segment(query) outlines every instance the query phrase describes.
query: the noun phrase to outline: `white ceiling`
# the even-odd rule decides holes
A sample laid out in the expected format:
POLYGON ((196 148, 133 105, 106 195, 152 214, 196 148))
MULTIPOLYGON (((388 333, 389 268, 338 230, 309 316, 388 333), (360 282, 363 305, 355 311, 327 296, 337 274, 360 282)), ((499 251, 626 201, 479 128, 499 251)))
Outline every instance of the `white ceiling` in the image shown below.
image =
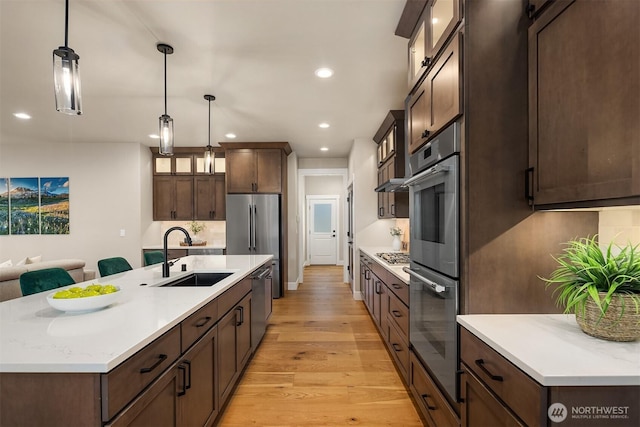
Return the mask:
POLYGON ((202 96, 209 93, 218 98, 212 104, 212 144, 226 140, 224 133, 235 132, 239 141, 288 141, 299 157, 345 157, 355 138, 372 138, 389 109, 402 109, 407 90, 406 75, 406 39, 393 35, 406 0, 126 0, 70 0, 69 46, 79 53, 83 100, 83 116, 69 116, 55 112, 51 51, 64 44, 64 0, 0 0, 0 143, 68 142, 81 143, 140 143, 151 146, 158 144, 147 135, 158 132, 158 118, 164 111, 164 58, 156 48, 158 41, 172 45, 175 52, 167 57, 168 114, 174 119, 176 146, 206 146, 208 139, 208 103, 202 96), (333 67, 335 76, 321 81, 313 73, 320 66, 333 67), (23 122, 12 115, 22 110, 34 118, 23 122), (332 126, 322 130, 317 125, 324 120, 332 126), (321 145, 329 148, 329 152, 320 152, 321 145))

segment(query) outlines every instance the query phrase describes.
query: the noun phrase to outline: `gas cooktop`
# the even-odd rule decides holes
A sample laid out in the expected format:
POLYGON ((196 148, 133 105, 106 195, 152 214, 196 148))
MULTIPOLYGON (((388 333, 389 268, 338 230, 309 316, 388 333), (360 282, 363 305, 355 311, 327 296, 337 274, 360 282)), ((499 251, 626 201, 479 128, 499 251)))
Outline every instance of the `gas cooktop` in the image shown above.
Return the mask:
POLYGON ((410 262, 409 254, 401 252, 390 252, 388 253, 376 253, 376 256, 380 258, 389 264, 395 265, 400 264, 409 264, 410 262))

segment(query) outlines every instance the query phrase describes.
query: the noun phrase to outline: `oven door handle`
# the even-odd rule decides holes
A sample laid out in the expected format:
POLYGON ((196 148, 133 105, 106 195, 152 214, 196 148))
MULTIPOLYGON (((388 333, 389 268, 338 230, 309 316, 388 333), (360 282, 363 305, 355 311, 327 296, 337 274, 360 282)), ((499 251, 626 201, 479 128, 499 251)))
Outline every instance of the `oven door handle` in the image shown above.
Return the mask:
POLYGON ((407 273, 411 276, 417 279, 426 284, 434 291, 438 293, 445 293, 447 288, 434 282, 411 270, 407 267, 402 267, 403 271, 407 273))
POLYGON ((432 167, 405 181, 403 186, 409 186, 417 184, 419 180, 420 181, 428 177, 444 172, 448 172, 449 168, 448 166, 436 165, 432 167))

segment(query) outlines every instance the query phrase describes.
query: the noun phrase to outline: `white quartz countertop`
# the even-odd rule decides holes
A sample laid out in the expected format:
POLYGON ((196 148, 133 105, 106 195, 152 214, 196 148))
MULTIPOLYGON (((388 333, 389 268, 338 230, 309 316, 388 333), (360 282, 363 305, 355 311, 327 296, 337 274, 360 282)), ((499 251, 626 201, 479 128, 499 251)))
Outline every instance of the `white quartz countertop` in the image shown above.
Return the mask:
POLYGON ((640 341, 628 342, 615 342, 598 339, 583 333, 577 324, 574 315, 562 314, 506 314, 504 315, 460 315, 456 318, 460 324, 543 386, 601 386, 640 385, 640 341))
POLYGON ((369 256, 373 258, 381 265, 401 280, 406 284, 409 284, 410 279, 409 274, 402 270, 403 267, 409 267, 409 264, 390 264, 381 258, 375 255, 378 253, 403 252, 401 251, 395 251, 388 247, 359 247, 359 250, 363 252, 369 256))
POLYGON ((49 306, 45 297, 52 292, 44 292, 0 303, 0 372, 89 372, 106 373, 235 284, 264 263, 272 259, 272 255, 198 255, 181 258, 171 269, 169 278, 162 278, 162 263, 74 285, 83 287, 92 283, 113 284, 120 287, 122 294, 118 302, 98 311, 78 313, 61 312, 49 306), (162 287, 162 285, 194 272, 234 272, 230 276, 210 287, 162 287), (187 271, 180 271, 184 263, 187 271))

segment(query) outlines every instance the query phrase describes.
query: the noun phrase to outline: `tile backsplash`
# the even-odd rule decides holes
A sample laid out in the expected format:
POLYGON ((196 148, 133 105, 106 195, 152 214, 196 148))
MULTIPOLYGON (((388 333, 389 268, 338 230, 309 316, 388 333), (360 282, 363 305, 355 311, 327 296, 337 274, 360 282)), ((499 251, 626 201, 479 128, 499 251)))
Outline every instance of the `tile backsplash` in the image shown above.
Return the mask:
POLYGON ((599 212, 599 240, 602 248, 606 247, 610 242, 620 245, 625 245, 629 243, 636 244, 640 244, 640 206, 626 206, 628 207, 605 208, 599 212))

